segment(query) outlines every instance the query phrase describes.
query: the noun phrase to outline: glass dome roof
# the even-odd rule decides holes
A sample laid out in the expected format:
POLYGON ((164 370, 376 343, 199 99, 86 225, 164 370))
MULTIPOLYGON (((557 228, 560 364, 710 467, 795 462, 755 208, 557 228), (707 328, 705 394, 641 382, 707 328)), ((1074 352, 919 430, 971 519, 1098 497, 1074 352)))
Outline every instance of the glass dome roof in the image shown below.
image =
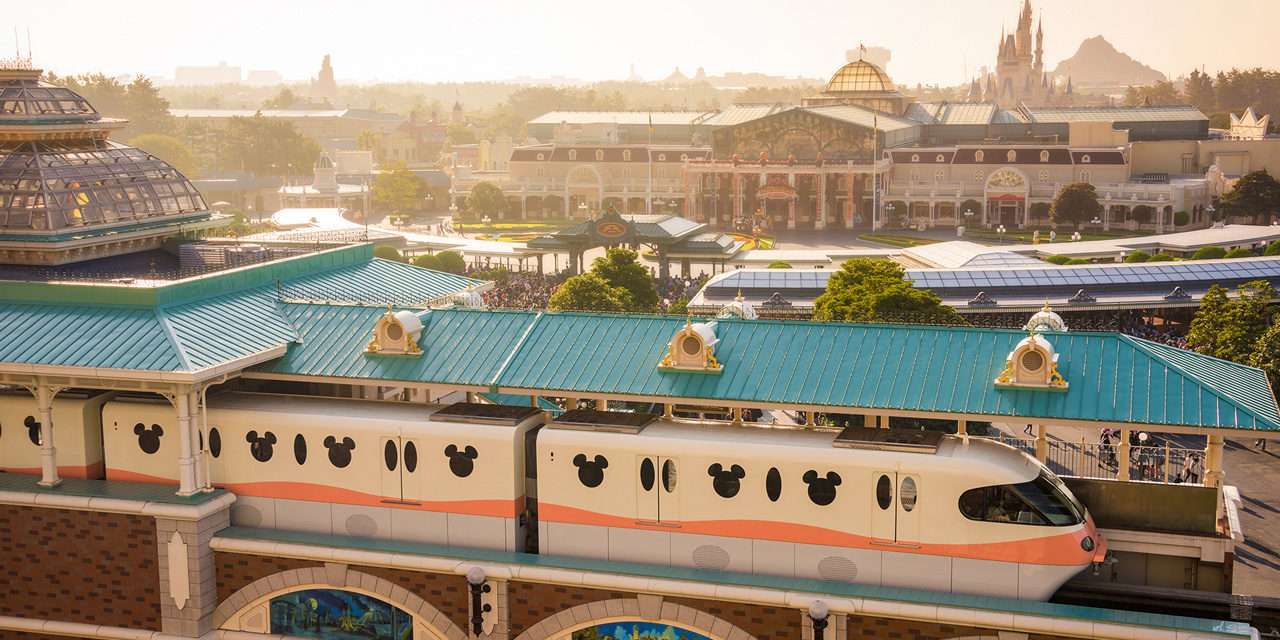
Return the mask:
POLYGON ((86 99, 70 89, 48 85, 31 76, 10 74, 10 77, 0 78, 0 121, 18 119, 37 119, 72 120, 78 122, 87 122, 99 119, 99 114, 86 99))
POLYGON ((174 167, 145 151, 105 140, 84 140, 0 142, 0 230, 57 231, 94 225, 142 221, 167 216, 204 211, 207 207, 196 188, 174 167))
POLYGON ((894 91, 894 85, 886 73, 875 65, 864 60, 858 60, 844 65, 833 75, 826 88, 824 93, 873 92, 887 92, 894 91))

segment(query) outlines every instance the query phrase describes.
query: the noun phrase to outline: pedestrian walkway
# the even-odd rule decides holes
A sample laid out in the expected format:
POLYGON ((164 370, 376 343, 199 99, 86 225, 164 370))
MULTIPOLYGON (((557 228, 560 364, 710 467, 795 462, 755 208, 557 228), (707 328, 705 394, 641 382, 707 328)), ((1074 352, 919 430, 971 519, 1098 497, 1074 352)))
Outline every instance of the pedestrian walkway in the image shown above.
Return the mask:
POLYGON ((1263 452, 1251 446, 1251 441, 1227 440, 1225 451, 1226 483, 1238 487, 1242 500, 1240 518, 1245 540, 1236 546, 1233 584, 1235 593, 1259 596, 1280 597, 1280 445, 1277 441, 1268 443, 1268 451, 1263 452))

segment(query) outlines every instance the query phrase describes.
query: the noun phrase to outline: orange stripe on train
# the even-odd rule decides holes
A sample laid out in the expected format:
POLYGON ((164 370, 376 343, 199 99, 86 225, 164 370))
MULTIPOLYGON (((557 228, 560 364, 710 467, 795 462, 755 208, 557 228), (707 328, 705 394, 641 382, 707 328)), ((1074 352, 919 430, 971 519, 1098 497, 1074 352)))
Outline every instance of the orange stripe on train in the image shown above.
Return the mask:
POLYGON ((764 520, 720 520, 680 521, 678 525, 650 523, 556 504, 539 503, 539 521, 549 522, 731 537, 874 550, 903 552, 996 561, 1047 565, 1082 566, 1089 564, 1094 554, 1083 551, 1079 542, 1086 534, 1083 528, 1038 538, 1003 542, 971 544, 948 544, 926 543, 907 545, 876 541, 868 537, 815 526, 764 520))

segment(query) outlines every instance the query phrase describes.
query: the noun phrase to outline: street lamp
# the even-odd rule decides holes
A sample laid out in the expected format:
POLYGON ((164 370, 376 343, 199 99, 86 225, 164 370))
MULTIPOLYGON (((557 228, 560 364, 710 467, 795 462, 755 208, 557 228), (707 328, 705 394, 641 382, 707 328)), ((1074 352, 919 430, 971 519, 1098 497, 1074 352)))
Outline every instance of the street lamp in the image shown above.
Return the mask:
POLYGON ((579 202, 579 204, 577 208, 579 212, 581 218, 585 219, 587 215, 588 210, 588 206, 585 200, 579 202))
POLYGON ((996 229, 998 236, 1000 239, 1000 243, 1003 244, 1006 231, 1007 231, 1006 227, 1001 223, 996 229))
POLYGON ((1095 216, 1090 220, 1090 224, 1097 225, 1101 225, 1102 221, 1100 217, 1096 216, 1095 216))
POLYGON ((811 622, 813 631, 813 640, 824 640, 825 630, 828 625, 829 607, 823 600, 815 600, 809 607, 807 612, 811 622))
POLYGON ((890 202, 885 205, 885 209, 888 214, 888 218, 885 222, 892 222, 893 218, 893 213, 896 207, 894 203, 890 202))
POLYGON ((491 592, 491 586, 486 583, 487 576, 482 568, 478 566, 473 566, 466 572, 466 577, 469 587, 471 602, 471 616, 470 620, 474 637, 480 637, 483 633, 484 614, 490 612, 492 608, 489 604, 481 604, 482 594, 491 592))

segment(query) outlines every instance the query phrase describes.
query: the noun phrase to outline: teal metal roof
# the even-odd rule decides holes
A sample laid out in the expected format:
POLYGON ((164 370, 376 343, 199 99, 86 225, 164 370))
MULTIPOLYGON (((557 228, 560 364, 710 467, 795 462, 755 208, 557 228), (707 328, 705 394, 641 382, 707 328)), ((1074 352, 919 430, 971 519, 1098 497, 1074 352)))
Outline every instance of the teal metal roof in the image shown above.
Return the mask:
POLYGON ((439 557, 476 562, 488 562, 716 584, 737 587, 750 587, 971 609, 1184 631, 1252 637, 1252 628, 1246 623, 1147 613, 985 596, 966 595, 911 589, 677 567, 542 554, 532 554, 441 545, 233 526, 219 531, 214 538, 268 541, 325 548, 352 549, 408 555, 439 557))
POLYGON ((494 392, 558 396, 590 394, 828 406, 833 408, 980 415, 996 418, 1066 420, 1231 429, 1280 430, 1280 416, 1262 371, 1114 333, 1072 332, 1047 336, 1060 356, 1059 369, 1071 385, 1066 392, 1000 388, 993 384, 1009 353, 1026 334, 1020 331, 961 327, 850 324, 727 319, 717 321, 716 357, 725 367, 719 375, 662 371, 656 367, 670 339, 686 320, 660 316, 511 312, 445 309, 424 314, 423 357, 409 358, 365 355, 362 348, 380 310, 296 305, 290 315, 303 333, 303 343, 291 345, 287 357, 257 366, 259 370, 280 373, 490 386, 494 392))
POLYGON ((0 282, 0 363, 166 372, 194 372, 294 343, 301 335, 285 308, 293 305, 281 300, 300 299, 421 306, 482 282, 476 280, 373 258, 370 246, 359 245, 152 286, 66 284, 37 282, 0 282))
POLYGON ((489 386, 537 314, 527 312, 458 313, 446 310, 434 310, 420 314, 424 326, 419 344, 423 352, 421 356, 371 355, 364 352, 375 323, 386 311, 385 307, 315 304, 283 304, 280 309, 299 333, 302 342, 292 344, 283 358, 261 364, 256 369, 261 371, 331 377, 429 382, 481 386, 489 386))

